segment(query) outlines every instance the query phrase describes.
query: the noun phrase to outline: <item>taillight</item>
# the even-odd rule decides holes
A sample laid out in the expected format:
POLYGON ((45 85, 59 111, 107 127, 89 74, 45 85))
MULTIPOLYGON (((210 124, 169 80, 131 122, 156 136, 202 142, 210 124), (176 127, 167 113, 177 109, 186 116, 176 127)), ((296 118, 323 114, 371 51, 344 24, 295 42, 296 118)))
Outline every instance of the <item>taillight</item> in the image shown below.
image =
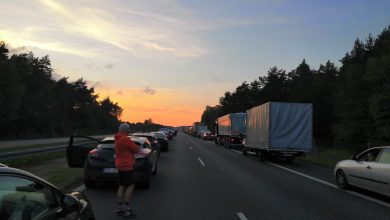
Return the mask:
POLYGON ((89 156, 92 158, 98 158, 98 156, 97 149, 94 149, 89 152, 89 156))
POLYGON ((154 143, 157 144, 159 142, 155 140, 154 143))

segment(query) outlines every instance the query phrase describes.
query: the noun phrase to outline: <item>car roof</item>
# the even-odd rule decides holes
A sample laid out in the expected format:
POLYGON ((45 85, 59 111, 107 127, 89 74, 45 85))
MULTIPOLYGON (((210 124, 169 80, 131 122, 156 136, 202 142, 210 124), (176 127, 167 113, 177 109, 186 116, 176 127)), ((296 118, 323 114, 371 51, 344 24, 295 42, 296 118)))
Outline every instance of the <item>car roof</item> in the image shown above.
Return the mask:
POLYGON ((114 141, 115 140, 114 136, 108 136, 104 138, 103 137, 102 141, 114 141))
POLYGON ((156 136, 152 133, 133 133, 132 136, 152 136, 150 137, 156 136))

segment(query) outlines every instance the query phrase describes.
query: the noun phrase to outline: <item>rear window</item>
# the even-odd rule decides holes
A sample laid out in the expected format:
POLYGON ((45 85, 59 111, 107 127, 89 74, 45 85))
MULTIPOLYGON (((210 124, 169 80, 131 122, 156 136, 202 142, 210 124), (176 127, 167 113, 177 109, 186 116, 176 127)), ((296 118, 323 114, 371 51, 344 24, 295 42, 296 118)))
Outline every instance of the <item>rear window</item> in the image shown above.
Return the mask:
POLYGON ((164 138, 167 136, 163 133, 153 133, 155 134, 157 138, 164 138))

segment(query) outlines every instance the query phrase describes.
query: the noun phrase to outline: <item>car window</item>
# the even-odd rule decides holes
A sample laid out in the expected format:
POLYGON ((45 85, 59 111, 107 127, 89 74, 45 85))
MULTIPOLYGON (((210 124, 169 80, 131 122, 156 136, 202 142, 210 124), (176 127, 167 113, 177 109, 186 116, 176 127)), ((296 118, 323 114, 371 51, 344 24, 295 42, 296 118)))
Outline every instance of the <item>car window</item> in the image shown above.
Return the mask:
POLYGON ((390 149, 385 149, 380 156, 378 160, 379 163, 383 163, 390 164, 390 149))
POLYGON ((38 216, 41 216, 59 207, 59 198, 49 189, 40 184, 24 178, 11 176, 0 176, 0 219, 32 219, 38 216))
POLYGON ((376 161, 377 157, 381 150, 382 149, 371 149, 373 150, 369 150, 363 153, 358 156, 358 161, 365 161, 369 162, 376 161))

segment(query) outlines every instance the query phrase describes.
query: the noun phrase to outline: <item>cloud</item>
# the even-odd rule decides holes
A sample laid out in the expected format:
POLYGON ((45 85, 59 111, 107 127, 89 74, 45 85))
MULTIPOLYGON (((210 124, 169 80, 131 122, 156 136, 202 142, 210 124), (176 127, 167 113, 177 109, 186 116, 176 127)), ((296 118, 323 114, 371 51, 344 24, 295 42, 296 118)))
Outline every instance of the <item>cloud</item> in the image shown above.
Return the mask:
POLYGON ((148 85, 143 91, 145 93, 150 95, 154 95, 156 92, 156 90, 152 88, 151 89, 148 85))
POLYGON ((7 47, 10 48, 9 51, 9 53, 13 54, 17 54, 29 52, 28 51, 26 46, 21 46, 19 47, 14 47, 16 48, 11 47, 7 47))
POLYGON ((113 64, 106 64, 104 67, 107 69, 112 69, 113 68, 113 64))
POLYGON ((52 73, 52 80, 53 78, 56 82, 57 81, 63 78, 63 76, 58 73, 57 72, 55 69, 52 73))

